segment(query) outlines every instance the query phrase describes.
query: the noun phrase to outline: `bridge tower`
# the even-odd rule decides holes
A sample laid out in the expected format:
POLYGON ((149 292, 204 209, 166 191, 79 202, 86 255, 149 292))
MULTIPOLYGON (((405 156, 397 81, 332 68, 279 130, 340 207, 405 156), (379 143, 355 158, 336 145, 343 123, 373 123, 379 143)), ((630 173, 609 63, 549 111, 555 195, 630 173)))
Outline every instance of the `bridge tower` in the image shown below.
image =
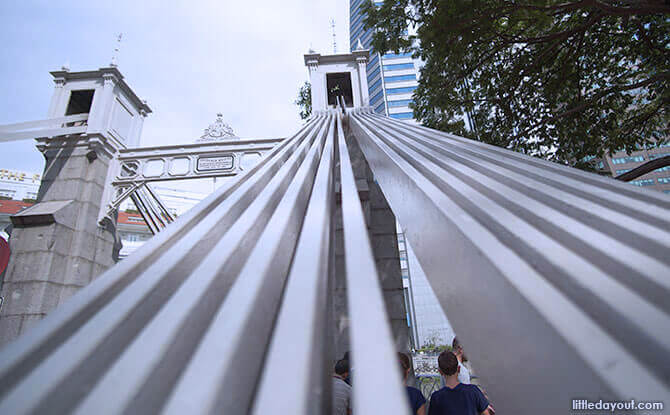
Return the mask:
MULTIPOLYGON (((357 143, 347 140, 358 193, 364 210, 368 233, 370 239, 384 297, 385 304, 397 350, 407 350, 409 346, 409 332, 406 318, 395 217, 357 143)), ((309 71, 311 86, 313 110, 318 113, 336 105, 338 97, 342 97, 346 108, 364 108, 369 106, 368 86, 365 68, 369 57, 369 50, 360 48, 348 54, 322 55, 311 51, 303 57, 309 71)), ((334 356, 339 359, 350 347, 349 320, 346 289, 345 262, 343 246, 342 212, 339 193, 336 209, 335 256, 334 285, 331 297, 333 304, 333 330, 334 356)))
POLYGON ((4 303, 0 313, 0 346, 19 335, 113 264, 114 250, 119 248, 116 242, 115 221, 108 218, 100 224, 98 220, 110 177, 114 172, 110 168, 118 149, 138 146, 144 118, 151 110, 145 101, 141 100, 128 85, 117 67, 111 66, 92 71, 70 72, 68 68, 52 72, 55 86, 46 120, 32 123, 36 126, 52 128, 35 132, 37 147, 44 156, 46 164, 36 204, 11 218, 14 227, 10 241, 12 255, 2 289, 4 303))

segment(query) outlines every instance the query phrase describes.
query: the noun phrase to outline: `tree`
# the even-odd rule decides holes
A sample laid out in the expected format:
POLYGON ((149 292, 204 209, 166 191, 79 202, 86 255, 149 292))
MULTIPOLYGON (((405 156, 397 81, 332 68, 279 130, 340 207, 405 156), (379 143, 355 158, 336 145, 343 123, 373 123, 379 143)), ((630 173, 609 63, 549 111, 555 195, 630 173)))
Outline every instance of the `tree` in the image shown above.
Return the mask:
POLYGON ((310 117, 312 113, 311 90, 311 85, 307 80, 299 90, 298 97, 294 102, 300 109, 300 117, 304 120, 310 117))
POLYGON ((411 50, 425 62, 413 102, 414 116, 426 126, 471 137, 496 145, 584 168, 588 159, 623 149, 633 151, 644 145, 668 140, 670 96, 670 4, 662 0, 478 0, 387 0, 378 8, 370 2, 363 7, 367 13, 366 26, 379 28, 373 35, 373 46, 378 52, 411 50), (404 36, 408 23, 416 28, 416 36, 404 36))

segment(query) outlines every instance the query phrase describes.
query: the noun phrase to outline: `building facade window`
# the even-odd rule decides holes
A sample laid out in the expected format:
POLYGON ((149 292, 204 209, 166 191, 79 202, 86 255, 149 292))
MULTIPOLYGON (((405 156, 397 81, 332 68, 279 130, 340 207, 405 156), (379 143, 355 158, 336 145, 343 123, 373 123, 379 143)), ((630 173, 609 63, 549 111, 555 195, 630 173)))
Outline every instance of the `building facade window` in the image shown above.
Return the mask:
POLYGON ((15 190, 7 189, 0 189, 0 197, 12 199, 15 196, 16 192, 15 190))
POLYGON ((619 175, 623 174, 632 170, 633 169, 619 169, 621 170, 616 170, 616 174, 619 175))
POLYGON ((626 157, 618 157, 612 158, 612 163, 615 164, 623 164, 627 163, 640 162, 644 161, 644 157, 642 156, 628 156, 626 157))
POLYGON ((411 87, 391 88, 387 89, 387 94, 397 94, 408 93, 412 92, 418 88, 415 86, 411 86, 411 87))
POLYGON ((670 178, 668 177, 662 177, 657 179, 659 183, 667 184, 670 183, 670 178))
POLYGON ((368 82, 370 82, 378 75, 380 71, 380 67, 377 67, 376 69, 369 73, 368 77, 367 75, 368 82))
POLYGON ((396 82, 411 81, 409 80, 415 81, 417 77, 413 74, 407 74, 409 75, 388 76, 384 76, 384 81, 387 83, 392 83, 396 82))
POLYGON ((399 119, 409 119, 413 118, 413 113, 411 112, 406 112, 404 113, 400 113, 390 114, 388 115, 392 118, 399 119))
POLYGON ((409 106, 409 104, 413 101, 410 99, 405 99, 407 100, 388 101, 389 107, 400 107, 409 106))
POLYGON ((654 180, 652 179, 641 179, 643 180, 639 180, 631 181, 630 183, 636 186, 645 186, 654 185, 654 180))
POLYGON ((406 53, 399 53, 401 54, 390 53, 383 55, 383 58, 386 59, 400 58, 407 57, 411 57, 412 55, 412 53, 408 52, 406 53))
POLYGON ((414 64, 412 63, 403 63, 401 64, 388 64, 383 66, 384 70, 386 71, 386 70, 390 71, 395 70, 414 69, 414 64))
POLYGON ((379 99, 383 97, 383 91, 379 91, 375 96, 370 99, 370 105, 374 105, 379 99))
POLYGON ((659 153, 655 154, 649 154, 649 159, 652 160, 661 158, 666 156, 670 156, 670 153, 659 153))
POLYGON ((379 54, 375 53, 374 54, 370 59, 369 63, 367 65, 367 70, 369 71, 371 67, 375 66, 376 65, 379 58, 379 54))
POLYGON ((381 84, 381 78, 380 78, 373 84, 369 87, 369 90, 373 90, 380 86, 381 84))

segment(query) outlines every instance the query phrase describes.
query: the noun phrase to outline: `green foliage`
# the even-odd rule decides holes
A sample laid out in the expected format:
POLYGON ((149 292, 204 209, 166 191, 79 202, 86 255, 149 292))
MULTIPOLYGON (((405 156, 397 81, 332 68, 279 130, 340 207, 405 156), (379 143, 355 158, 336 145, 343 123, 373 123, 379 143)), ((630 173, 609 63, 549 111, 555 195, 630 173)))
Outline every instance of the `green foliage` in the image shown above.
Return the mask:
POLYGON ((661 0, 602 0, 598 1, 546 0, 503 1, 499 0, 387 0, 377 9, 371 2, 363 6, 368 13, 366 25, 379 27, 373 36, 373 46, 378 52, 410 50, 425 63, 414 99, 414 115, 426 126, 478 139, 492 144, 588 169, 587 157, 621 150, 634 151, 653 140, 666 141, 670 117, 670 4, 661 0), (416 36, 402 36, 408 22, 416 28, 416 36))
POLYGON ((446 350, 452 350, 452 347, 449 345, 439 343, 441 341, 439 337, 435 335, 429 337, 424 345, 415 352, 421 352, 434 354, 438 354, 446 350))
POLYGON ((299 90, 298 97, 294 102, 300 109, 300 117, 304 120, 310 117, 312 113, 311 90, 311 85, 307 80, 299 90))

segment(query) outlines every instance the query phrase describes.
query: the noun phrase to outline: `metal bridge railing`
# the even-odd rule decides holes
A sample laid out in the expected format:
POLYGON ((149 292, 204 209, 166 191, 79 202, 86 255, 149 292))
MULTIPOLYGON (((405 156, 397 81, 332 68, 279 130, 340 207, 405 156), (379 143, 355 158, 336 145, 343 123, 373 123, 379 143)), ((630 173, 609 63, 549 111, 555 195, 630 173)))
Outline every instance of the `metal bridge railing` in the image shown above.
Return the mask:
POLYGON ((363 413, 406 414, 408 409, 395 361, 395 351, 341 124, 342 113, 333 110, 317 115, 293 137, 279 144, 261 162, 223 187, 167 227, 129 257, 106 272, 0 354, 0 413, 80 413, 275 413, 308 414, 329 412, 331 364, 327 339, 329 296, 333 243, 334 178, 340 175, 349 309, 352 322, 352 355, 357 369, 354 390, 354 412, 363 413))
POLYGON ((276 413, 299 414, 329 413, 331 365, 327 341, 329 295, 333 257, 333 206, 336 179, 340 182, 348 308, 351 321, 351 351, 356 373, 353 387, 354 413, 408 414, 408 410, 367 231, 344 136, 358 143, 440 300, 501 414, 565 413, 574 398, 631 399, 670 402, 670 278, 670 197, 462 138, 360 111, 331 110, 314 116, 295 136, 280 143, 260 162, 225 185, 159 233, 127 259, 114 266, 0 353, 0 414, 60 413, 276 413))
POLYGON ((670 196, 638 189, 631 185, 467 139, 372 114, 369 110, 353 110, 348 123, 444 309, 486 384, 488 392, 501 413, 566 413, 574 397, 651 400, 670 400, 670 196))

